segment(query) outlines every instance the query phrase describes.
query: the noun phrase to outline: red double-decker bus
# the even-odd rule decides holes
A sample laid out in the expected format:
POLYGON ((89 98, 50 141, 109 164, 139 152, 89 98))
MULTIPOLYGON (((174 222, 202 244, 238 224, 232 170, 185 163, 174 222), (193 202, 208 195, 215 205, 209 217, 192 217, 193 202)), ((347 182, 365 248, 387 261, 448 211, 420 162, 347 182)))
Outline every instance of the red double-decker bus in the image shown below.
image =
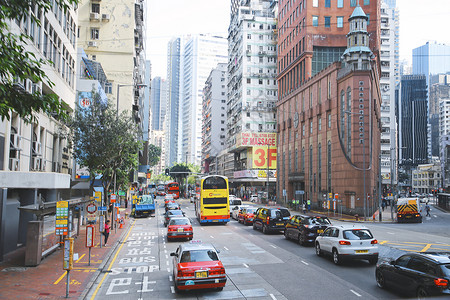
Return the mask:
POLYGON ((176 182, 171 182, 167 184, 166 185, 166 194, 172 194, 174 198, 175 199, 179 199, 180 195, 180 191, 179 184, 176 182))

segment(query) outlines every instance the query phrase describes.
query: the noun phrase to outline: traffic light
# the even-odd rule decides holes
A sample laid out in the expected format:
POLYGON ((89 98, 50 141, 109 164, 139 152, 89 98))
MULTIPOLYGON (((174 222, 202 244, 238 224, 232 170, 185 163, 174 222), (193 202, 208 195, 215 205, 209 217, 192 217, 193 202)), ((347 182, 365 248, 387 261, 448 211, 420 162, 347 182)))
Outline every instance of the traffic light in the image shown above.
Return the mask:
POLYGON ((170 176, 170 172, 169 168, 166 168, 165 170, 165 174, 166 176, 170 176))

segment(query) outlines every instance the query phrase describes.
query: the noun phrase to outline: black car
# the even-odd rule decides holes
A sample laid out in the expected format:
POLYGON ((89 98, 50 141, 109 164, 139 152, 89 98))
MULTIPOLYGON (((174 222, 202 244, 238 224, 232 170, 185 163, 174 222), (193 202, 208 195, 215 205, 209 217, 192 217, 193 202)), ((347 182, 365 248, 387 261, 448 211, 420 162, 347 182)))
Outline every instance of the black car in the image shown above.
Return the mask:
POLYGON ((299 244, 303 245, 307 243, 313 243, 318 235, 324 231, 331 223, 327 217, 317 216, 297 215, 293 215, 286 224, 284 234, 287 239, 293 239, 299 242, 299 244))
POLYGON ((253 230, 260 229, 265 234, 271 231, 282 231, 285 229, 285 225, 288 220, 290 216, 290 213, 287 208, 277 207, 279 208, 270 207, 272 208, 263 207, 259 207, 255 213, 255 216, 253 222, 253 230))
POLYGON ((406 294, 414 295, 419 298, 423 298, 429 296, 445 295, 450 296, 450 252, 424 252, 420 253, 409 253, 401 256, 395 260, 381 260, 377 265, 375 274, 378 287, 383 288, 389 286, 406 294))
POLYGON ((164 226, 168 227, 167 226, 167 225, 172 217, 184 217, 185 215, 185 214, 182 210, 178 209, 174 210, 167 210, 165 213, 164 222, 164 226))

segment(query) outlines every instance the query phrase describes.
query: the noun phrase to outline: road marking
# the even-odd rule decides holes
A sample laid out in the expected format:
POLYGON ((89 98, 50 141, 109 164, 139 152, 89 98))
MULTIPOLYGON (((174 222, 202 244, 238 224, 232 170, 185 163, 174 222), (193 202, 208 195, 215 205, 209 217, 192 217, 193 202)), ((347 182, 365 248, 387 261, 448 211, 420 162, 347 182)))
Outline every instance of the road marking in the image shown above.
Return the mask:
POLYGON ((394 235, 396 233, 390 232, 386 232, 389 234, 394 235))
POLYGON ((428 244, 419 252, 424 252, 428 250, 432 245, 433 244, 428 244))
POLYGON ((243 264, 246 268, 250 268, 249 267, 247 264, 243 263, 243 264))
POLYGON ((167 260, 169 258, 167 254, 165 256, 167 260))
POLYGON ((223 248, 228 251, 229 249, 226 247, 223 248))
POLYGON ((201 230, 204 230, 204 228, 201 228, 201 230))
POLYGON ((359 297, 361 297, 361 295, 355 291, 351 289, 349 290, 354 294, 359 297))
POLYGON ((170 268, 167 268, 167 270, 170 274, 170 268))
POLYGON ((301 262, 306 265, 310 265, 308 263, 302 260, 301 262))
POLYGON ((437 218, 438 216, 437 215, 433 215, 433 217, 437 218))
POLYGON ((83 254, 77 261, 74 262, 78 263, 86 254, 83 254))
POLYGON ((171 289, 171 293, 175 293, 174 286, 171 286, 170 289, 171 289))
MULTIPOLYGON (((91 298, 91 300, 95 299, 95 297, 98 291, 103 283, 109 272, 105 272, 104 276, 103 277, 95 290, 91 298)), ((122 248, 125 244, 126 243, 122 243, 117 251, 110 264, 107 270, 110 271, 114 263, 117 258, 118 254, 120 253, 122 248)), ((136 222, 133 222, 132 226, 130 227, 128 232, 124 239, 126 241, 128 238, 136 222)))
POLYGON ((211 238, 214 239, 214 236, 210 235, 211 238))
POLYGON ((381 245, 387 243, 389 241, 381 241, 379 244, 381 245))
POLYGON ((169 265, 169 261, 166 261, 166 264, 169 265))
POLYGON ((270 296, 273 300, 277 300, 277 298, 272 294, 270 294, 270 296))
POLYGON ((55 286, 57 284, 66 276, 67 272, 66 270, 61 276, 61 277, 57 279, 54 283, 55 286))
POLYGON ((169 275, 169 281, 172 282, 173 280, 173 279, 172 275, 169 275))
POLYGON ((268 246, 274 247, 272 248, 277 248, 277 247, 271 244, 268 246))

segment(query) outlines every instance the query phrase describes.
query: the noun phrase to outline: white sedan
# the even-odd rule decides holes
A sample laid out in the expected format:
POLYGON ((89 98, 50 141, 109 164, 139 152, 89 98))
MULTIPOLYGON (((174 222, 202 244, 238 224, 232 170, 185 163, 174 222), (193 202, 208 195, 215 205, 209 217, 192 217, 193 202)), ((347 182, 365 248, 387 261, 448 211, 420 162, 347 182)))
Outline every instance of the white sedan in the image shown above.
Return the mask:
POLYGON ((237 220, 238 218, 239 210, 242 208, 250 206, 248 205, 234 205, 236 206, 232 206, 231 211, 231 213, 230 214, 233 219, 237 220))
POLYGON ((321 234, 316 239, 315 243, 316 255, 321 256, 325 253, 332 255, 334 264, 340 264, 345 259, 364 259, 368 260, 370 264, 377 264, 379 253, 378 246, 378 242, 367 227, 357 224, 351 225, 347 225, 330 226, 321 234))

